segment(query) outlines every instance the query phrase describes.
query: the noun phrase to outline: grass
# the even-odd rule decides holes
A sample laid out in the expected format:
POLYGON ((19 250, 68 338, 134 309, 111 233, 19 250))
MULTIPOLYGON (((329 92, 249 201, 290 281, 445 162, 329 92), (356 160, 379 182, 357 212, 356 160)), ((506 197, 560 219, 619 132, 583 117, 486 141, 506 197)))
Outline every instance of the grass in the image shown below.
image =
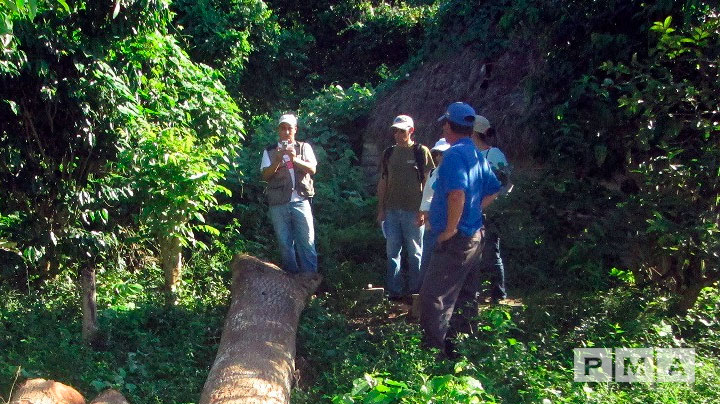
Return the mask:
MULTIPOLYGON (((382 261, 344 261, 333 264, 329 258, 324 271, 333 284, 326 285, 324 293, 311 301, 302 316, 298 332, 298 355, 302 375, 293 393, 293 404, 367 402, 383 393, 387 402, 419 402, 453 400, 474 395, 483 402, 536 403, 547 399, 554 403, 713 402, 720 375, 718 349, 720 294, 708 287, 694 310, 682 317, 667 316, 668 300, 657 292, 618 287, 595 293, 536 291, 525 295, 522 307, 488 307, 480 312, 476 331, 459 339, 459 361, 436 361, 435 353, 420 347, 421 329, 385 301, 369 307, 356 302, 350 284, 382 279, 382 261), (623 384, 573 383, 572 348, 588 346, 605 347, 695 347, 698 353, 695 384, 623 384)), ((119 389, 132 403, 196 403, 215 355, 228 302, 229 274, 226 267, 227 254, 205 254, 205 258, 194 257, 186 275, 179 305, 167 309, 162 303, 160 270, 152 266, 134 273, 108 271, 99 276, 100 323, 106 344, 95 351, 82 344, 78 292, 72 280, 60 277, 41 288, 22 293, 5 286, 0 288, 0 396, 8 397, 18 373, 20 380, 32 377, 53 379, 75 387, 88 398, 108 387, 119 389)))

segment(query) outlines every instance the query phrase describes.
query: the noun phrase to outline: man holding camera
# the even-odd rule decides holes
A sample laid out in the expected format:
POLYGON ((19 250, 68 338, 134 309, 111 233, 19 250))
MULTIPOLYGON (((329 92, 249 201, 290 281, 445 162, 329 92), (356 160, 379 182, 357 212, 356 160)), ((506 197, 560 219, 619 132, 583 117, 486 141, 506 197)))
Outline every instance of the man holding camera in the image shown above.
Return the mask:
POLYGON ((278 143, 267 147, 264 152, 261 165, 262 177, 268 183, 266 191, 269 207, 269 214, 281 251, 283 269, 289 273, 308 272, 317 272, 317 254, 315 249, 313 220, 310 201, 314 194, 313 179, 316 169, 317 162, 311 146, 307 143, 296 141, 297 119, 294 114, 285 114, 280 117, 278 124, 278 143))

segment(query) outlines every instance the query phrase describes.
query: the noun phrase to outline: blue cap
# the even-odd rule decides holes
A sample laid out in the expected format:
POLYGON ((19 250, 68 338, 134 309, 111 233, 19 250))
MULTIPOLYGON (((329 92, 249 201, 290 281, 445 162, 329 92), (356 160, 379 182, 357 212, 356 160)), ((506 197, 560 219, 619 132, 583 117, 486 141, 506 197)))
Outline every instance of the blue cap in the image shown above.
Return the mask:
POLYGON ((458 125, 472 128, 475 120, 475 111, 469 104, 461 102, 456 102, 449 105, 446 112, 438 119, 438 123, 446 119, 458 125))

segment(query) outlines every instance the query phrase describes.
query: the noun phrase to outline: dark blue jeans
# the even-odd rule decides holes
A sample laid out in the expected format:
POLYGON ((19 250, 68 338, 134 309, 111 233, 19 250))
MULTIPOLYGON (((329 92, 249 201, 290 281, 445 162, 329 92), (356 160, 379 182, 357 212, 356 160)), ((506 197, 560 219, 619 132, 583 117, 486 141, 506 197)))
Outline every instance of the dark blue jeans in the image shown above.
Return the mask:
POLYGON ((506 293, 504 272, 504 268, 500 250, 500 239, 497 233, 486 229, 484 246, 480 266, 480 271, 490 279, 490 287, 489 294, 492 299, 502 299, 506 298, 506 293))

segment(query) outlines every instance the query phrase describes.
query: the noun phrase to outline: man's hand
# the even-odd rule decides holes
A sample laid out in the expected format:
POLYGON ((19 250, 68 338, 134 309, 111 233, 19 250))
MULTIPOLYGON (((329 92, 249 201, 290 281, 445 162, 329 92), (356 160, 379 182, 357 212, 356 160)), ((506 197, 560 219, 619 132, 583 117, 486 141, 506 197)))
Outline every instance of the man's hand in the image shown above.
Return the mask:
POLYGON ((293 147, 286 149, 284 152, 284 154, 288 155, 290 159, 290 161, 294 161, 296 156, 296 151, 294 147, 293 147))
POLYGON ((428 212, 426 211, 419 211, 417 214, 416 221, 416 225, 419 227, 425 225, 426 225, 425 231, 429 231, 430 227, 428 222, 427 220, 428 212))
POLYGON ((437 242, 440 243, 444 242, 448 240, 457 234, 458 230, 456 228, 451 230, 447 230, 447 229, 438 235, 437 242))
POLYGON ((279 146, 276 150, 277 152, 274 156, 272 162, 274 166, 276 166, 280 164, 283 160, 284 150, 280 147, 279 146))
POLYGON ((384 209, 382 209, 378 211, 377 220, 378 224, 382 224, 386 217, 386 213, 385 213, 384 209))

